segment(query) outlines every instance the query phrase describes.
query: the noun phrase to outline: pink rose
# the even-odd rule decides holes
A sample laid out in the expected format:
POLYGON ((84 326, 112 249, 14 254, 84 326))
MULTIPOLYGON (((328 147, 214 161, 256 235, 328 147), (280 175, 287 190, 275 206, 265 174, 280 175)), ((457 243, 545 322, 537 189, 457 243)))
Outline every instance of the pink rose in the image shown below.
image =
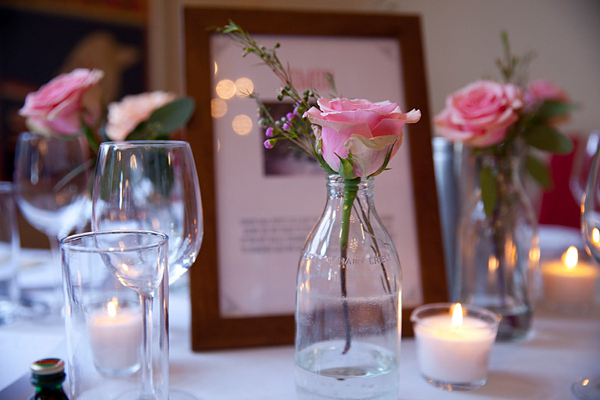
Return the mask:
POLYGON ((402 130, 405 124, 419 121, 421 114, 419 110, 412 110, 404 115, 397 104, 387 101, 375 103, 360 99, 333 99, 319 98, 318 103, 320 109, 313 107, 305 113, 313 124, 319 125, 322 129, 320 138, 322 155, 325 161, 334 171, 338 171, 340 166, 340 158, 349 159, 353 164, 355 174, 359 177, 367 177, 377 171, 383 164, 390 145, 393 145, 392 156, 396 153, 402 142, 402 130))
POLYGON ((447 97, 446 106, 434 119, 435 124, 438 134, 452 141, 461 141, 471 146, 480 147, 487 147, 498 143, 505 139, 509 129, 519 118, 518 112, 523 106, 523 100, 521 91, 517 86, 510 84, 502 84, 491 81, 482 80, 470 84, 447 97))
POLYGON ((75 134, 81 131, 81 118, 87 125, 93 125, 97 123, 101 114, 100 91, 98 83, 104 75, 103 71, 96 69, 92 70, 84 69, 76 69, 69 73, 59 75, 46 84, 41 86, 39 90, 27 95, 24 106, 19 110, 19 114, 27 118, 26 123, 32 131, 43 134, 75 134))
POLYGON ((123 141, 132 132, 139 123, 147 119, 157 109, 175 100, 176 94, 160 91, 125 96, 120 102, 113 102, 108 105, 108 114, 107 119, 106 134, 109 139, 116 141, 123 141))
POLYGON ((526 89, 524 97, 525 97, 525 103, 527 108, 532 108, 546 100, 552 100, 563 103, 566 103, 570 101, 568 94, 560 87, 553 82, 548 80, 540 79, 529 84, 526 89))

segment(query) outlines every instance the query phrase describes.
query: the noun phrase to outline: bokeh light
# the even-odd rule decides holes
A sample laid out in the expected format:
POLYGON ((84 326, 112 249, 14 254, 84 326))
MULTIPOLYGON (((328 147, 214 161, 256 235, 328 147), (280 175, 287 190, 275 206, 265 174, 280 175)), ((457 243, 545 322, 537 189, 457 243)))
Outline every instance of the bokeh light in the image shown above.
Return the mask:
POLYGON ((218 118, 222 117, 227 113, 228 107, 226 101, 223 100, 219 98, 213 98, 211 101, 211 116, 214 118, 218 118))
POLYGON ((246 77, 240 77, 242 78, 238 78, 235 82, 235 84, 237 91, 237 95, 240 96, 247 96, 253 93, 254 89, 254 85, 251 79, 250 79, 246 77))
POLYGON ((228 79, 223 79, 218 82, 215 88, 216 93, 219 98, 224 99, 229 99, 234 96, 236 92, 236 88, 235 84, 232 80, 228 79))
POLYGON ((232 127, 235 133, 241 136, 249 134, 252 129, 253 124, 252 120, 249 116, 242 114, 235 116, 232 122, 232 127))

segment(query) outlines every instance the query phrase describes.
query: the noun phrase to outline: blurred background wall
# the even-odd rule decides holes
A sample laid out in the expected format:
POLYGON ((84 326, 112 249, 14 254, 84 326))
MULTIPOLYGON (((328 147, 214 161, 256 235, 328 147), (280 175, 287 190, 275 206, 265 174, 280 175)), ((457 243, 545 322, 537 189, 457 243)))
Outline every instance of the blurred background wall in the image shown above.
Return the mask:
MULTIPOLYGON (((3 0, 0 5, 0 180, 11 180, 14 148, 17 134, 26 129, 24 121, 17 113, 26 95, 61 72, 75 67, 100 68, 111 71, 106 90, 110 99, 118 99, 127 94, 159 89, 183 93, 181 44, 183 40, 180 19, 182 6, 219 7, 365 13, 399 13, 418 14, 421 18, 429 103, 430 118, 441 110, 448 94, 479 78, 501 79, 494 61, 503 54, 499 33, 504 29, 508 32, 513 52, 517 56, 533 50, 537 54, 529 69, 529 79, 546 78, 559 83, 580 106, 562 130, 584 137, 600 125, 600 1, 595 0, 252 0, 3 0)), ((573 200, 570 208, 577 207, 573 200)), ((445 183, 449 177, 446 171, 445 183)))
POLYGON ((586 134, 600 126, 600 1, 592 0, 326 0, 149 0, 150 83, 152 87, 181 90, 180 11, 181 5, 195 5, 207 7, 223 7, 382 13, 407 13, 420 15, 426 58, 426 69, 429 91, 430 109, 433 115, 442 109, 447 94, 479 78, 500 78, 494 60, 502 55, 500 33, 503 29, 508 32, 513 53, 519 55, 533 50, 537 55, 529 69, 530 79, 545 78, 559 83, 581 107, 563 129, 586 134))

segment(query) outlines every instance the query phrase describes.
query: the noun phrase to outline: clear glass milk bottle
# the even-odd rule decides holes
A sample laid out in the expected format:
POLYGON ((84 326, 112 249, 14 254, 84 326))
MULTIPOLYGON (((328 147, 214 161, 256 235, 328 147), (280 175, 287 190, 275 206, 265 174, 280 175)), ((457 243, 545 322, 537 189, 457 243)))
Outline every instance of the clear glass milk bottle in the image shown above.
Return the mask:
POLYGON ((346 180, 337 175, 329 175, 327 181, 328 198, 323 213, 307 239, 298 267, 296 307, 295 371, 298 399, 398 399, 398 367, 401 333, 401 269, 398 254, 376 211, 373 196, 374 178, 346 180))

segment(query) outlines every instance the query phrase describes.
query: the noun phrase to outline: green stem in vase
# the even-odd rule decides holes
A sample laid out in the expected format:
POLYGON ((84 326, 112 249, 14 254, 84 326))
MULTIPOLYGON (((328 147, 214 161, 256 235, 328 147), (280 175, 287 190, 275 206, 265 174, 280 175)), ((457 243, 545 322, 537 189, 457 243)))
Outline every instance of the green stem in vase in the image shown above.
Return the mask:
MULTIPOLYGON (((371 247, 376 257, 380 260, 382 260, 382 254, 375 236, 374 230, 370 221, 370 212, 365 211, 365 208, 359 198, 357 198, 358 207, 357 208, 357 214, 359 209, 362 216, 362 223, 365 228, 367 233, 371 236, 373 243, 371 247)), ((383 261, 379 263, 382 269, 382 284, 384 291, 389 294, 392 294, 392 288, 390 284, 390 279, 384 262, 383 261)), ((392 306, 395 312, 396 308, 393 298, 392 301, 392 306)))
POLYGON ((349 313, 347 299, 347 279, 346 275, 348 247, 350 224, 350 218, 354 201, 357 197, 358 185, 360 178, 353 179, 345 179, 344 184, 344 200, 342 214, 342 222, 340 238, 340 267, 341 289, 343 311, 346 331, 346 342, 342 354, 346 354, 349 350, 351 346, 351 339, 352 335, 349 317, 349 313))
MULTIPOLYGON (((508 155, 504 154, 498 156, 500 165, 489 168, 493 170, 493 181, 496 188, 494 207, 489 217, 493 235, 494 255, 498 264, 497 271, 498 278, 497 282, 500 301, 500 307, 505 310, 509 309, 507 300, 509 296, 508 283, 506 279, 506 274, 509 269, 507 262, 508 257, 506 253, 505 245, 506 241, 506 231, 504 225, 507 222, 501 220, 500 209, 506 201, 511 201, 507 192, 506 181, 508 178, 507 174, 511 174, 510 166, 504 165, 507 161, 508 155)), ((514 315, 506 314, 502 316, 508 325, 514 328, 518 326, 518 321, 514 315)))

